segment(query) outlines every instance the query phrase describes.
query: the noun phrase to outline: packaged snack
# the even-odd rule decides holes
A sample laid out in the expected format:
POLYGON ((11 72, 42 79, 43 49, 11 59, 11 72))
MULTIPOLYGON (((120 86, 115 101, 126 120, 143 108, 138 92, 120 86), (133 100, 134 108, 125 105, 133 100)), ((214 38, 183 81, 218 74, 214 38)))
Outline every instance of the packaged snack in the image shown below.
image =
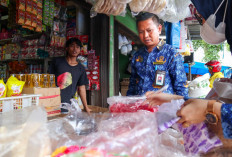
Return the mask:
POLYGON ((16 77, 12 76, 8 79, 8 80, 6 84, 7 88, 7 97, 15 96, 19 96, 21 94, 23 87, 25 83, 24 81, 19 81, 16 77))
POLYGON ((37 11, 37 19, 41 21, 42 21, 42 8, 39 8, 38 6, 37 11))
POLYGON ((32 25, 32 20, 31 19, 32 17, 30 13, 25 13, 25 25, 30 26, 32 25))
POLYGON ((25 12, 20 10, 18 10, 17 19, 17 23, 21 25, 23 25, 25 22, 25 12))
POLYGON ((32 15, 32 19, 31 17, 32 21, 32 27, 36 28, 37 24, 37 19, 36 15, 32 15))
POLYGON ((17 4, 15 5, 17 5, 17 9, 20 10, 25 11, 25 0, 17 0, 17 4))
POLYGON ((32 13, 32 4, 31 0, 26 0, 26 11, 30 13, 32 13))
POLYGON ((57 20, 56 19, 53 23, 53 31, 58 32, 59 32, 59 27, 60 29, 59 24, 60 22, 57 20))
POLYGON ((66 37, 60 37, 60 43, 59 47, 63 47, 64 49, 66 41, 66 37))
POLYGON ((146 110, 152 112, 157 112, 158 110, 158 108, 156 107, 149 107, 148 104, 143 104, 146 98, 141 96, 115 96, 107 98, 107 102, 110 106, 109 108, 112 113, 130 112, 137 112, 139 110, 146 110))
POLYGON ((37 6, 40 8, 42 8, 43 0, 37 0, 37 6))
POLYGON ((38 32, 42 32, 42 21, 38 21, 37 19, 37 23, 36 30, 34 31, 38 32))
POLYGON ((37 15, 37 3, 36 2, 32 2, 32 13, 35 15, 37 15))
POLYGON ((1 78, 0 83, 0 98, 6 97, 6 95, 7 89, 5 84, 3 80, 1 78))

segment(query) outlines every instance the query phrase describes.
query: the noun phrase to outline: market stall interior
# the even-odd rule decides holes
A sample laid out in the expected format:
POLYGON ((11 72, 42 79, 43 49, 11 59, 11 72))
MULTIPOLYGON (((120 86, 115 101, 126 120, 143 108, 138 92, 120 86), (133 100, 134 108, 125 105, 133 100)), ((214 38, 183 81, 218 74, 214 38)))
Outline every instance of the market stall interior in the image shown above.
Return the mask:
MULTIPOLYGON (((224 138, 220 124, 214 126, 214 133, 207 129, 208 124, 204 122, 185 128, 181 125, 176 123, 180 118, 176 114, 184 102, 182 99, 151 107, 144 103, 146 96, 140 96, 126 97, 131 71, 131 59, 138 49, 144 46, 140 40, 135 16, 143 12, 156 13, 161 20, 162 28, 159 39, 171 45, 181 55, 183 63, 188 64, 183 67, 187 73, 189 84, 189 96, 196 98, 211 98, 217 93, 216 99, 230 101, 232 99, 225 94, 220 95, 220 88, 209 89, 209 78, 208 69, 199 68, 203 63, 194 62, 194 49, 192 40, 201 40, 201 28, 197 10, 190 0, 84 0, 0 0, 0 117, 0 140, 4 146, 4 150, 0 147, 0 156, 32 156, 36 157, 49 156, 55 157, 68 156, 116 156, 153 157, 208 156, 218 154, 231 155, 231 141, 224 138), (88 106, 93 111, 90 115, 83 111, 83 105, 78 90, 69 103, 61 103, 61 90, 72 83, 70 73, 65 73, 63 79, 59 79, 53 74, 49 74, 48 69, 55 57, 66 57, 66 41, 71 38, 77 38, 82 42, 80 53, 77 58, 78 64, 82 65, 88 79, 88 85, 86 85, 88 106), (67 114, 61 114, 61 108, 68 110, 67 114), (202 76, 195 79, 200 70, 202 76), (209 91, 213 95, 208 95, 209 91)), ((231 77, 231 68, 223 66, 224 77, 231 77)), ((226 79, 215 85, 226 83, 231 87, 231 81, 226 79)), ((169 87, 165 86, 157 91, 165 91, 169 87)), ((223 0, 228 2, 228 6, 232 6, 230 0, 223 0)), ((162 63, 162 59, 157 63, 162 63)))

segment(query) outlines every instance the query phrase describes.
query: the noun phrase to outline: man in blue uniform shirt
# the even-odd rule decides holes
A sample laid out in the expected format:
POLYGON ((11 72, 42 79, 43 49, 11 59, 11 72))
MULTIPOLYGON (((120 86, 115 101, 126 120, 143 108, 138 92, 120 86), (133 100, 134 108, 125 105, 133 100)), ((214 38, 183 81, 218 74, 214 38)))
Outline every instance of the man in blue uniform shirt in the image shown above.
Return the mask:
POLYGON ((159 21, 159 19, 156 15, 149 13, 144 13, 136 17, 137 26, 140 39, 145 46, 136 52, 133 57, 131 67, 131 74, 129 88, 126 95, 140 95, 144 94, 148 91, 155 91, 166 85, 168 85, 167 93, 174 94, 174 93, 183 96, 187 97, 188 93, 186 73, 185 73, 181 55, 177 53, 175 49, 171 46, 159 40, 159 35, 161 34, 162 26, 159 21))

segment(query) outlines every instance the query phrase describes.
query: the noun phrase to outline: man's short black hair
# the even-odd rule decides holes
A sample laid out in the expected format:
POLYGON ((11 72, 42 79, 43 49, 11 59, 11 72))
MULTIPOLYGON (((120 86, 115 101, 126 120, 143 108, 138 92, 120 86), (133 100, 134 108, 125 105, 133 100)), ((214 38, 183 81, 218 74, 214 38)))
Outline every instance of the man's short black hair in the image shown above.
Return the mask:
POLYGON ((138 22, 148 20, 146 19, 152 18, 153 22, 158 25, 156 26, 159 26, 160 22, 160 20, 158 16, 152 13, 146 12, 142 12, 144 13, 140 13, 140 14, 136 16, 136 24, 138 27, 138 22))
POLYGON ((66 41, 66 48, 70 46, 71 44, 75 42, 78 46, 80 46, 81 49, 82 45, 81 41, 77 38, 70 38, 70 39, 66 41))

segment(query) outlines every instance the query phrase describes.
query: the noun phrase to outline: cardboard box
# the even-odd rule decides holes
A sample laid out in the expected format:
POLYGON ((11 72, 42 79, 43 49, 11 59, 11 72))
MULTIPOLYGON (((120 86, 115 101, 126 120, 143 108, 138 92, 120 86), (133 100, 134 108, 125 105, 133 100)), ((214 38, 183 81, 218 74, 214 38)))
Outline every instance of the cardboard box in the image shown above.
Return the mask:
POLYGON ((39 105, 44 106, 47 112, 47 115, 48 117, 51 116, 59 115, 60 113, 61 98, 60 95, 60 89, 59 87, 51 88, 46 88, 35 87, 31 88, 23 88, 22 94, 39 94, 41 95, 39 101, 39 105))

